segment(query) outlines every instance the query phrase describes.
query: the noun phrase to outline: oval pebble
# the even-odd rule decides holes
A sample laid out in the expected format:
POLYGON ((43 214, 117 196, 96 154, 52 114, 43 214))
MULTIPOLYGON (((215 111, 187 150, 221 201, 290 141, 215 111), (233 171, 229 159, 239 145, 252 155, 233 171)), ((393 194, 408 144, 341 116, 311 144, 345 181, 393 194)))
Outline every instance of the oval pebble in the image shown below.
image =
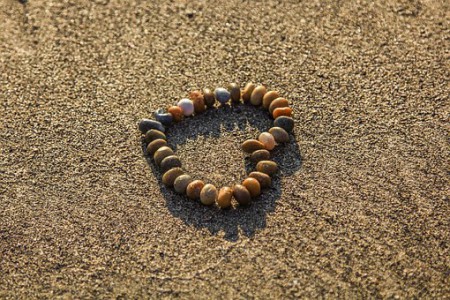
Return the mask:
POLYGON ((233 187, 233 195, 237 202, 241 205, 247 205, 251 203, 251 195, 247 188, 242 185, 241 185, 238 184, 233 187))
POLYGON ((200 196, 201 191, 205 185, 203 181, 199 180, 195 180, 188 184, 186 191, 187 196, 191 199, 198 199, 200 196))
POLYGON ((288 132, 291 132, 294 128, 294 122, 293 118, 285 116, 281 116, 277 118, 276 118, 274 122, 274 126, 283 128, 285 130, 288 132))
POLYGON ((160 148, 167 145, 167 141, 163 139, 156 139, 147 145, 147 154, 152 155, 160 148))
POLYGON ((173 186, 176 179, 178 177, 184 174, 184 172, 181 168, 177 167, 175 168, 173 168, 164 173, 162 180, 163 184, 169 187, 173 186))
POLYGON ((262 102, 263 98, 266 93, 267 92, 266 87, 261 85, 262 86, 257 86, 253 91, 250 98, 250 103, 255 106, 258 106, 262 104, 262 102))
POLYGON ((241 91, 238 85, 234 83, 233 83, 229 85, 229 89, 231 100, 232 102, 236 103, 240 102, 241 96, 241 91))
POLYGON ((231 96, 229 91, 224 88, 216 88, 214 92, 214 93, 216 100, 222 104, 223 104, 227 103, 230 99, 231 96))
POLYGON ((245 103, 250 101, 251 95, 256 86, 255 84, 251 83, 247 83, 247 84, 244 88, 242 92, 242 98, 245 103))
POLYGON ((189 93, 189 98, 193 101, 194 109, 195 113, 198 114, 203 112, 206 111, 206 105, 205 107, 204 97, 200 91, 194 91, 189 93))
POLYGON ((267 188, 271 186, 271 177, 268 175, 264 173, 254 171, 256 172, 251 172, 249 175, 249 177, 254 178, 260 183, 261 188, 267 188))
POLYGON ((194 105, 192 101, 190 99, 184 98, 185 99, 181 99, 177 104, 177 106, 178 106, 182 109, 184 116, 191 116, 194 112, 194 105))
POLYGON ((155 129, 161 131, 161 132, 165 132, 165 127, 159 122, 154 120, 146 119, 142 119, 139 123, 139 125, 138 126, 140 131, 144 134, 149 130, 151 129, 155 129))
POLYGON ((170 108, 169 106, 168 112, 171 113, 175 122, 180 122, 183 118, 183 112, 181 108, 182 107, 176 106, 171 106, 170 108))
POLYGON ((274 110, 272 114, 272 115, 274 119, 278 118, 280 116, 286 116, 290 117, 292 114, 292 109, 289 107, 280 107, 275 109, 274 110))
POLYGON ((231 205, 232 198, 233 194, 233 190, 229 187, 224 187, 220 189, 218 196, 217 201, 216 200, 218 206, 223 209, 230 207, 231 205))
POLYGON ((283 107, 288 107, 289 105, 289 103, 287 99, 283 98, 278 98, 274 100, 273 100, 270 105, 269 107, 269 111, 272 116, 273 112, 276 108, 283 107))
POLYGON ((256 197, 260 195, 261 193, 261 187, 259 182, 257 179, 253 178, 249 177, 251 178, 246 178, 242 183, 242 184, 249 192, 251 196, 252 197, 256 197))
POLYGON ((160 166, 162 174, 169 170, 176 167, 181 167, 182 165, 180 159, 175 155, 172 155, 165 157, 161 162, 160 166))
POLYGON ((157 139, 162 139, 167 140, 166 135, 162 132, 158 130, 154 129, 152 129, 148 131, 147 132, 144 139, 146 143, 149 143, 157 139))
POLYGON ((275 140, 273 136, 273 135, 268 132, 264 132, 260 134, 258 138, 259 141, 264 144, 265 149, 269 150, 273 150, 275 148, 276 144, 275 140))
POLYGON ((269 129, 269 133, 271 133, 274 137, 275 141, 278 143, 285 143, 289 141, 289 135, 287 132, 287 131, 280 127, 273 127, 269 129))
POLYGON ((272 101, 280 97, 278 91, 270 91, 266 93, 263 98, 262 104, 264 108, 268 109, 272 101))
POLYGON ((174 153, 172 149, 167 146, 164 146, 160 148, 154 153, 153 158, 156 164, 159 166, 164 158, 171 155, 174 155, 174 153))
POLYGON ((171 113, 166 112, 162 109, 157 109, 154 114, 157 121, 164 125, 169 125, 172 123, 173 119, 173 117, 171 113))
POLYGON ((257 140, 253 139, 249 139, 244 142, 241 147, 244 152, 251 153, 257 150, 265 149, 265 148, 264 144, 257 140))
POLYGON ((278 167, 276 163, 272 161, 266 160, 264 160, 257 163, 256 168, 257 171, 260 172, 264 173, 270 176, 274 174, 278 171, 278 167))
POLYGON ((207 107, 210 107, 214 106, 215 101, 215 97, 213 92, 209 89, 204 89, 203 92, 204 100, 207 107))
POLYGON ((250 160, 255 163, 256 163, 262 160, 269 160, 270 158, 270 153, 269 151, 265 149, 260 149, 262 150, 257 150, 253 152, 250 156, 250 160))
POLYGON ((185 194, 186 192, 187 186, 192 182, 192 178, 190 175, 184 174, 176 178, 174 182, 174 188, 177 193, 181 194, 185 194))
POLYGON ((217 196, 218 198, 218 192, 215 186, 211 184, 206 184, 202 189, 200 195, 200 200, 202 204, 207 205, 211 205, 216 202, 217 196))

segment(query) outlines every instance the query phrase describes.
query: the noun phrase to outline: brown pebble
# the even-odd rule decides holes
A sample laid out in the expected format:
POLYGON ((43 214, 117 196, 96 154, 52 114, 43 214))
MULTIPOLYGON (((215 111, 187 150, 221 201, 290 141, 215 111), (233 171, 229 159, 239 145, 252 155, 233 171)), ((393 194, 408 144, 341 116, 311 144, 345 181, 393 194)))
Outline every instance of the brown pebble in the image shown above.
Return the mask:
POLYGON ((161 161, 160 168, 162 173, 163 173, 173 168, 182 166, 180 159, 175 155, 171 155, 166 157, 161 161))
POLYGON ((244 142, 241 147, 244 152, 251 153, 257 150, 264 149, 266 149, 265 148, 264 144, 257 140, 253 139, 249 139, 244 142))
POLYGON ((250 160, 255 163, 256 163, 262 160, 269 160, 270 158, 270 153, 269 151, 265 149, 260 149, 262 150, 257 150, 253 152, 250 156, 250 160))
POLYGON ((203 92, 204 101, 207 107, 211 107, 214 106, 215 102, 215 97, 213 92, 209 89, 204 89, 203 92))
POLYGON ((266 87, 261 85, 261 86, 256 87, 253 91, 250 98, 250 103, 255 106, 258 106, 262 104, 262 102, 263 98, 266 93, 267 92, 266 87))
POLYGON ((250 101, 251 95, 256 86, 256 85, 252 83, 248 83, 245 87, 242 92, 242 98, 244 102, 245 103, 250 101))
POLYGON ((156 164, 159 166, 164 158, 168 156, 173 155, 174 153, 172 149, 166 146, 163 146, 156 151, 153 156, 154 159, 156 164))
POLYGON ((275 109, 274 110, 272 114, 272 115, 274 119, 278 118, 280 116, 284 116, 291 117, 292 113, 292 109, 289 107, 279 107, 275 109))
POLYGON ((259 141, 264 144, 265 148, 268 150, 272 150, 275 148, 276 144, 274 137, 268 132, 264 132, 260 134, 258 138, 259 141))
POLYGON ((241 185, 238 184, 233 187, 233 195, 237 202, 241 205, 247 205, 251 203, 251 195, 247 188, 242 185, 241 185))
POLYGON ((264 108, 268 109, 272 101, 280 97, 278 91, 270 91, 266 93, 263 98, 262 104, 264 108))
POLYGON ((167 140, 166 135, 162 132, 158 130, 154 129, 152 129, 146 132, 144 139, 146 143, 150 143, 155 140, 158 139, 162 139, 167 140))
POLYGON ((269 133, 273 135, 274 138, 277 143, 285 143, 289 141, 289 135, 287 132, 287 131, 280 127, 273 127, 269 129, 269 133))
POLYGON ((163 139, 157 139, 148 144, 147 149, 147 154, 152 155, 160 148, 167 145, 167 141, 163 139))
POLYGON ((240 102, 241 96, 241 91, 238 85, 233 83, 229 85, 228 89, 230 93, 231 97, 231 101, 235 103, 236 103, 240 102))
POLYGON ((195 180, 188 184, 186 191, 187 196, 191 199, 196 199, 200 198, 200 193, 204 186, 205 185, 203 181, 199 180, 195 180))
POLYGON ((249 177, 251 178, 246 178, 242 183, 243 186, 246 187, 252 197, 256 197, 260 195, 261 193, 261 187, 259 182, 257 179, 253 178, 249 177))
POLYGON ((256 166, 257 171, 264 173, 270 176, 274 174, 278 171, 278 167, 276 163, 272 161, 268 160, 265 160, 258 162, 256 166))
POLYGON ((202 204, 207 205, 211 205, 216 202, 217 196, 218 198, 218 192, 215 186, 211 184, 206 184, 202 189, 200 195, 200 200, 202 204))
POLYGON ((228 187, 224 187, 220 189, 217 200, 217 204, 221 209, 227 208, 231 206, 231 202, 233 194, 233 192, 232 188, 228 187))
POLYGON ((178 106, 172 106, 168 108, 168 112, 172 114, 173 118, 173 120, 176 122, 181 122, 184 116, 182 109, 178 106))
POLYGON ((249 177, 255 178, 260 184, 261 188, 267 188, 271 186, 271 177, 268 175, 264 173, 254 171, 256 172, 251 172, 249 175, 249 177))
POLYGON ((203 94, 199 91, 193 91, 189 93, 189 97, 192 101, 194 105, 194 110, 196 114, 202 113, 202 112, 206 111, 206 108, 203 94))
POLYGON ((177 193, 182 194, 186 193, 187 186, 192 182, 192 178, 190 175, 184 174, 176 178, 174 182, 174 188, 177 193))
POLYGON ((273 112, 276 108, 283 107, 288 107, 289 105, 289 103, 287 99, 283 98, 278 98, 274 100, 273 100, 270 105, 269 107, 269 111, 272 116, 273 112))
POLYGON ((177 177, 178 177, 185 173, 184 172, 181 168, 177 167, 175 168, 173 168, 164 173, 162 180, 163 184, 169 187, 173 186, 175 181, 177 177))

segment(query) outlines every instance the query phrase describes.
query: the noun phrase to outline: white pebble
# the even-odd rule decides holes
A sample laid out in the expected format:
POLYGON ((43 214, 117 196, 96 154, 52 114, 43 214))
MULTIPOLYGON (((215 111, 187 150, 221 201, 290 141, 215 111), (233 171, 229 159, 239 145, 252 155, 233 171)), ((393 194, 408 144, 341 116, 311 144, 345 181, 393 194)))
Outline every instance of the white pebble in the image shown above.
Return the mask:
POLYGON ((182 109, 183 113, 185 116, 189 116, 193 114, 194 110, 194 105, 192 101, 190 99, 184 98, 179 101, 177 105, 182 109))

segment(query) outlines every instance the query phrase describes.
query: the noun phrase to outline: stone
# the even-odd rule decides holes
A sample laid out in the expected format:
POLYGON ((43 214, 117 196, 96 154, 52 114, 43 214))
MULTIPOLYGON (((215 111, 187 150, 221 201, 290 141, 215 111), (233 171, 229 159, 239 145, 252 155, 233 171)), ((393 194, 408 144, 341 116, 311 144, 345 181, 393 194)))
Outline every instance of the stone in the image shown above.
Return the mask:
POLYGON ((181 107, 177 106, 171 106, 170 108, 169 106, 168 112, 172 114, 173 118, 173 119, 175 122, 179 122, 182 121, 184 115, 182 110, 181 107))
POLYGON ((257 150, 265 149, 265 148, 264 144, 257 140, 253 139, 249 139, 244 142, 241 147, 244 152, 251 153, 257 150))
POLYGON ((186 174, 184 174, 177 177, 174 182, 174 188, 177 193, 181 194, 185 194, 186 192, 187 187, 192 181, 193 180, 191 176, 186 174))
POLYGON ((287 99, 283 98, 280 97, 272 101, 269 107, 269 111, 272 116, 273 112, 276 108, 283 107, 288 107, 289 105, 289 103, 287 99))
POLYGON ((265 149, 269 150, 269 151, 274 149, 276 145, 275 139, 274 139, 273 135, 268 132, 264 132, 260 134, 258 138, 259 141, 264 144, 265 149))
POLYGON ((272 101, 280 97, 278 91, 270 91, 266 93, 263 98, 262 104, 265 109, 268 109, 272 101))
POLYGON ((180 159, 175 155, 171 155, 166 157, 161 161, 160 168, 162 173, 164 173, 169 170, 176 167, 181 167, 182 165, 180 159))
POLYGON ((162 124, 167 126, 171 124, 173 120, 173 117, 171 113, 166 112, 162 109, 159 109, 155 111, 154 116, 155 114, 155 119, 162 124))
POLYGON ((217 196, 218 198, 218 192, 215 186, 211 184, 206 184, 202 189, 200 195, 200 200, 202 204, 207 205, 211 205, 216 202, 217 196))
POLYGON ((253 152, 250 156, 250 160, 255 163, 256 163, 262 160, 269 160, 270 158, 270 153, 269 151, 265 149, 260 149, 262 150, 257 150, 253 152))
POLYGON ((248 178, 246 178, 242 183, 242 184, 249 192, 251 196, 252 197, 256 197, 260 195, 261 193, 261 187, 259 182, 257 179, 250 177, 248 178))
POLYGON ((162 180, 163 184, 169 187, 173 186, 176 179, 178 177, 184 174, 184 172, 181 168, 177 167, 175 168, 173 168, 164 173, 162 180))
POLYGON ((216 100, 222 104, 222 105, 227 103, 230 99, 231 96, 229 91, 224 88, 220 88, 220 87, 215 89, 214 93, 216 100))
POLYGON ((182 99, 177 103, 177 107, 178 106, 182 109, 184 117, 185 116, 191 116, 194 112, 194 105, 192 101, 192 100, 185 98, 183 99, 182 99))
POLYGON ((276 142, 279 143, 285 143, 289 141, 289 135, 287 132, 287 131, 280 127, 273 127, 269 129, 269 133, 273 135, 276 142))
POLYGON ((195 180, 188 184, 186 191, 187 196, 191 199, 196 199, 200 198, 200 193, 204 186, 205 185, 203 181, 199 180, 195 180))
POLYGON ((162 139, 167 140, 167 139, 166 135, 162 132, 158 130, 154 129, 150 129, 145 135, 144 139, 146 143, 150 143, 155 140, 158 139, 162 139))
POLYGON ((144 134, 149 130, 154 129, 158 130, 162 132, 165 132, 165 127, 159 122, 154 120, 146 119, 142 119, 139 123, 138 127, 139 127, 140 132, 144 134))
POLYGON ((235 103, 239 103, 241 98, 241 92, 240 88, 237 84, 231 83, 228 88, 230 93, 231 101, 235 103))
POLYGON ((283 128, 285 131, 290 132, 294 129, 294 122, 293 118, 285 116, 281 116, 277 118, 276 118, 274 122, 274 126, 277 127, 283 128))
POLYGON ((238 184, 233 187, 233 195, 237 202, 241 205, 249 205, 251 202, 251 195, 247 188, 242 185, 241 185, 238 184))
POLYGON ((229 208, 231 205, 232 198, 233 194, 233 192, 232 188, 228 187, 224 187, 220 189, 217 200, 216 201, 218 206, 222 209, 229 208))
POLYGON ((256 172, 251 172, 249 175, 249 177, 254 178, 259 182, 262 189, 265 188, 267 188, 271 186, 271 177, 268 175, 264 173, 255 171, 256 172))
POLYGON ((189 97, 193 102, 195 114, 199 114, 203 112, 206 111, 206 108, 203 94, 199 91, 194 91, 189 93, 189 97))
POLYGON ((256 86, 255 84, 251 83, 247 83, 247 84, 244 88, 242 92, 242 98, 244 102, 245 103, 249 102, 251 97, 251 95, 256 86))
POLYGON ((292 109, 289 107, 278 107, 273 111, 272 115, 274 119, 278 118, 280 116, 286 116, 291 117, 292 113, 292 109))
POLYGON ((164 158, 171 155, 174 155, 174 153, 172 149, 167 146, 164 146, 155 151, 153 158, 156 164, 159 166, 164 158))
POLYGON ((266 160, 264 160, 257 163, 256 168, 257 171, 260 172, 264 173, 270 176, 274 174, 278 171, 278 167, 276 163, 272 161, 266 160))
POLYGON ((262 104, 262 102, 263 98, 266 93, 267 92, 266 87, 261 85, 256 87, 251 94, 250 101, 251 104, 255 106, 258 106, 262 104))
POLYGON ((167 145, 167 141, 163 139, 156 139, 147 145, 147 154, 152 155, 160 148, 167 145))
POLYGON ((215 97, 213 92, 209 89, 204 89, 203 91, 204 101, 207 107, 211 107, 214 106, 215 102, 215 97))

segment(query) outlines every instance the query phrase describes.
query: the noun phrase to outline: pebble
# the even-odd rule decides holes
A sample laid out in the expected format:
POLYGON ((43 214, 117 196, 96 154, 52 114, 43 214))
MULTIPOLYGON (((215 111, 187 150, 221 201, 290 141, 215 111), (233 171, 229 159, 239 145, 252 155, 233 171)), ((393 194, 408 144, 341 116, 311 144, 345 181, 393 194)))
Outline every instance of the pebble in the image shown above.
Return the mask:
POLYGON ((156 151, 153 156, 155 163, 159 166, 164 158, 171 155, 174 155, 174 153, 172 149, 167 146, 163 146, 156 151))
POLYGON ((264 132, 260 134, 258 138, 259 141, 264 144, 265 149, 269 150, 269 151, 274 149, 276 145, 275 139, 274 139, 273 135, 267 132, 264 132))
POLYGON ((201 191, 205 185, 203 181, 199 180, 195 180, 188 184, 186 191, 187 196, 191 199, 198 199, 200 196, 201 191))
POLYGON ((251 94, 250 101, 251 104, 255 106, 258 106, 262 104, 262 102, 263 98, 267 91, 266 87, 261 85, 261 86, 256 87, 251 94))
POLYGON ((261 193, 261 187, 259 182, 257 179, 250 177, 251 178, 246 178, 242 183, 242 184, 249 192, 251 196, 252 197, 256 197, 260 195, 261 193))
POLYGON ((184 98, 185 99, 182 99, 176 104, 182 109, 184 116, 191 116, 194 112, 194 105, 192 101, 190 99, 184 98))
POLYGON ((265 149, 265 148, 264 144, 257 140, 253 139, 249 139, 244 142, 241 147, 244 152, 251 153, 257 150, 265 149))
POLYGON ((157 139, 162 139, 167 140, 166 135, 162 132, 158 130, 154 129, 152 129, 146 132, 144 139, 146 143, 149 143, 157 139))
POLYGON ((255 84, 251 83, 247 83, 247 84, 242 92, 242 98, 244 102, 245 103, 250 101, 251 95, 256 86, 255 84))
POLYGON ((175 168, 173 168, 164 173, 162 180, 163 184, 169 187, 173 186, 176 179, 178 177, 184 174, 184 172, 181 168, 177 167, 175 168))
POLYGON ((274 122, 274 126, 283 128, 285 130, 288 132, 291 132, 294 128, 294 122, 293 118, 285 116, 281 116, 277 118, 276 118, 274 122))
POLYGON ((253 152, 250 156, 250 160, 255 163, 256 163, 262 160, 269 160, 270 158, 270 152, 265 149, 260 149, 262 150, 257 150, 253 152))
POLYGON ((275 141, 278 143, 285 143, 289 141, 289 135, 287 132, 287 131, 280 127, 273 127, 269 129, 269 133, 271 133, 274 137, 275 141))
POLYGON ((173 117, 171 113, 166 112, 162 109, 157 109, 159 110, 155 111, 155 119, 164 125, 169 125, 172 123, 173 119, 173 117))
POLYGON ((167 145, 167 141, 163 139, 156 139, 147 145, 147 154, 152 155, 160 148, 167 145))
POLYGON ((251 195, 250 193, 245 186, 237 184, 233 188, 233 195, 237 202, 241 205, 247 205, 251 203, 251 195))
POLYGON ((175 155, 172 155, 165 157, 161 162, 160 166, 162 174, 169 170, 176 167, 181 167, 182 165, 180 159, 175 155))
POLYGON ((260 183, 260 187, 263 188, 267 188, 271 186, 271 177, 268 175, 264 173, 254 171, 256 172, 251 172, 249 175, 249 177, 254 178, 260 183))
POLYGON ((280 116, 286 116, 290 117, 292 114, 292 109, 289 107, 278 107, 280 108, 276 108, 273 112, 272 115, 274 119, 278 118, 280 116))
POLYGON ((138 127, 141 132, 141 133, 145 134, 147 131, 151 129, 155 129, 161 131, 161 132, 165 132, 165 127, 159 122, 154 120, 146 119, 142 119, 139 123, 138 127))
POLYGON ((231 101, 235 103, 236 103, 240 102, 241 96, 241 91, 238 85, 234 83, 231 83, 228 88, 230 92, 231 101))
POLYGON ((273 100, 270 105, 269 107, 269 111, 272 116, 273 112, 276 108, 283 107, 288 107, 289 105, 289 103, 287 99, 283 98, 278 98, 274 100, 273 100))
POLYGON ((193 102, 194 106, 194 110, 196 114, 202 113, 202 112, 206 111, 205 100, 204 102, 204 97, 200 91, 192 91, 194 92, 190 92, 189 95, 190 98, 193 102))
POLYGON ((216 88, 214 92, 215 98, 222 104, 223 104, 227 103, 230 99, 231 96, 229 91, 224 88, 216 88))
POLYGON ((186 192, 187 186, 192 182, 192 178, 190 175, 184 174, 176 178, 174 182, 174 188, 177 193, 181 194, 185 194, 186 192))
POLYGON ((218 192, 215 186, 211 184, 206 184, 202 189, 200 193, 200 200, 202 204, 207 205, 211 205, 216 202, 216 200, 218 197, 218 192))
POLYGON ((229 187, 224 187, 220 189, 217 200, 216 201, 218 206, 223 209, 227 208, 231 206, 231 204, 233 193, 233 189, 229 187))
POLYGON ((270 91, 266 93, 263 98, 262 104, 265 109, 268 109, 272 101, 280 97, 278 91, 270 91))
POLYGON ((215 97, 213 92, 209 89, 204 89, 203 92, 204 100, 207 107, 210 107, 214 106, 215 101, 215 97))
POLYGON ((274 174, 278 171, 278 167, 276 163, 272 161, 268 160, 264 160, 257 163, 256 168, 257 171, 260 172, 264 173, 270 176, 274 174))
POLYGON ((169 106, 168 112, 171 113, 175 122, 179 122, 182 121, 183 117, 183 113, 182 109, 178 106, 171 106, 170 108, 169 106))

